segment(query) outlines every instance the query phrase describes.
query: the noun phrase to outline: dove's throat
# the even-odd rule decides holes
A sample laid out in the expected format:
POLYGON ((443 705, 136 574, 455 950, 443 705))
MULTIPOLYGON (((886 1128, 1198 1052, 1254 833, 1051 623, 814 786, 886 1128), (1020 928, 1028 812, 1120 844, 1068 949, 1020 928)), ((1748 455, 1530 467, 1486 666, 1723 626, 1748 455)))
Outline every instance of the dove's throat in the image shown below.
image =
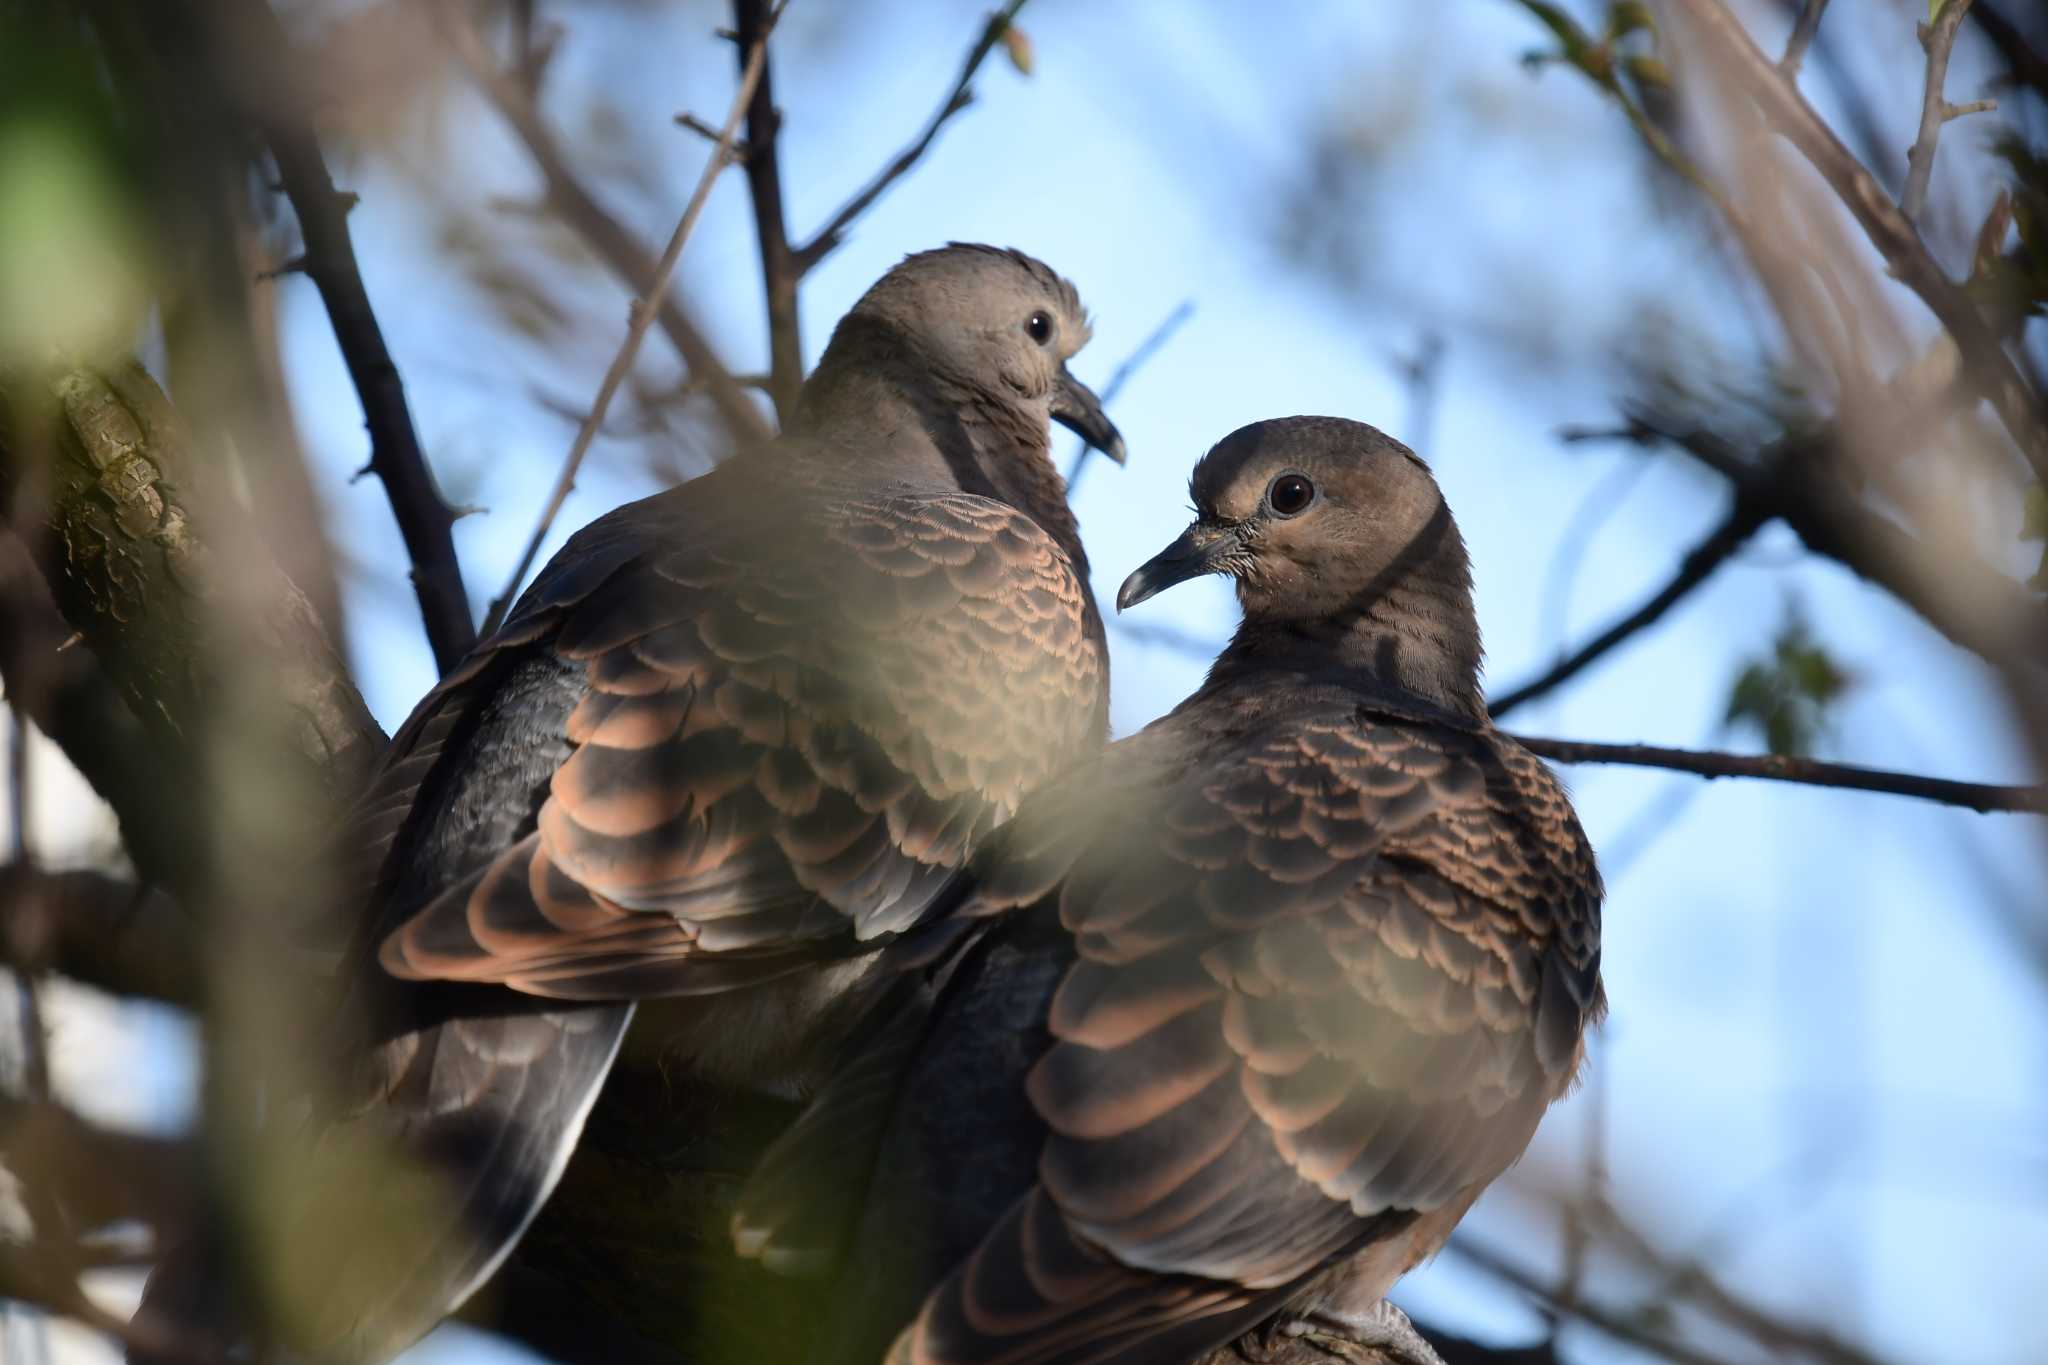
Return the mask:
POLYGON ((1211 679, 1240 670, 1282 669, 1297 675, 1344 682, 1384 694, 1405 694, 1444 711, 1483 721, 1486 715, 1481 683, 1483 648, 1473 603, 1469 562, 1462 540, 1446 509, 1442 511, 1363 587, 1323 614, 1278 619, 1251 610, 1212 671, 1211 679))

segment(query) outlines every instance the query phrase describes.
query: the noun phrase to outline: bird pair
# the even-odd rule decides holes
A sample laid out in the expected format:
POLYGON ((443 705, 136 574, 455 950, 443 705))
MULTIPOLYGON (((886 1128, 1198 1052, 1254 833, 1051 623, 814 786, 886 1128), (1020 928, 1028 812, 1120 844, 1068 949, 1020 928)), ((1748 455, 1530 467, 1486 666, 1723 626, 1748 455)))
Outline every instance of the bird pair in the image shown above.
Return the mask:
POLYGON ((491 1276, 556 1184, 629 1027, 692 1081, 809 1105, 755 1170, 733 1224, 737 1249, 778 1271, 832 1277, 813 1357, 831 1361, 1186 1361, 1281 1318, 1359 1320, 1519 1154, 1578 1066, 1585 1031, 1598 1014, 1598 878, 1590 850, 1551 772, 1487 723, 1465 548, 1420 460, 1369 426, 1325 417, 1262 422, 1226 437, 1194 471, 1195 524, 1122 584, 1120 609, 1203 573, 1234 579, 1245 619, 1198 692, 1144 731, 1105 748, 1108 655, 1083 548, 1048 448, 1054 419, 1120 460, 1122 439, 1066 364, 1090 333, 1074 287, 1021 252, 955 244, 896 266, 841 321, 783 436, 695 481, 599 518, 551 561, 500 629, 423 701, 398 734, 362 818, 382 857, 358 973, 369 1057, 332 1125, 371 1124, 438 1174, 431 1225, 337 1300, 326 1343, 376 1356, 406 1342, 491 1276), (635 1002, 677 996, 690 1009, 635 1017, 635 1002))

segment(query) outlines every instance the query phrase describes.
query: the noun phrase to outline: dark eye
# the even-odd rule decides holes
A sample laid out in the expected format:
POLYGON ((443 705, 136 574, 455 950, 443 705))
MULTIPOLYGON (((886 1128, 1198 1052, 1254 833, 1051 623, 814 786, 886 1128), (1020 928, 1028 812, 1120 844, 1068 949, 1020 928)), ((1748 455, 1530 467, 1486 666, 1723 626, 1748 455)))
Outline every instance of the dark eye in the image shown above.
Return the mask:
POLYGON ((1308 478, 1298 473, 1285 473, 1276 478, 1269 488, 1266 499, 1269 508, 1278 516, 1292 517, 1307 509, 1315 497, 1315 487, 1308 478))
POLYGON ((1049 314, 1043 311, 1033 312, 1027 322, 1026 329, 1032 340, 1042 346, 1051 340, 1054 330, 1053 320, 1049 314))

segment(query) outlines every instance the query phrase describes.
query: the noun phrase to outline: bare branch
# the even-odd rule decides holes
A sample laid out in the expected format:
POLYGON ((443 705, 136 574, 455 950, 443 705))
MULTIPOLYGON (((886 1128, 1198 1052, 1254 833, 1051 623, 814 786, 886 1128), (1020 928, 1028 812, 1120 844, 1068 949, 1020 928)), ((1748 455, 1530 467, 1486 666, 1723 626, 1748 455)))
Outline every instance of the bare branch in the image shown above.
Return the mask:
MULTIPOLYGON (((357 197, 337 191, 319 147, 303 80, 288 77, 267 82, 250 112, 271 148, 282 185, 299 219, 304 248, 301 264, 319 291, 361 403, 371 443, 369 467, 383 483, 408 552, 425 629, 439 669, 445 673, 474 645, 476 633, 451 531, 456 515, 442 497, 425 459, 399 374, 366 293, 348 229, 347 216, 357 197)), ((228 57, 229 62, 261 51, 263 67, 295 68, 288 36, 265 0, 233 0, 246 52, 228 57)))
POLYGON ((1516 735, 1512 737, 1536 753, 1560 762, 1617 764, 1668 769, 1708 778, 1739 777, 1907 796, 1984 812, 2048 813, 2048 787, 2033 785, 1999 785, 1964 782, 1779 755, 1746 755, 1642 745, 1599 743, 1516 735))
POLYGON ((503 593, 493 602, 485 622, 485 634, 494 631, 503 620, 535 560, 555 518, 574 487, 576 475, 594 437, 601 427, 613 396, 631 368, 642 340, 658 315, 676 265, 719 174, 729 162, 740 122, 746 113, 766 64, 766 40, 788 0, 779 0, 750 45, 737 92, 718 141, 656 267, 646 295, 635 304, 627 332, 574 439, 539 520, 503 593))
MULTIPOLYGON (((1105 408, 1118 394, 1131 377, 1155 356, 1194 313, 1195 305, 1191 298, 1177 305, 1118 366, 1100 392, 1099 399, 1105 408)), ((1084 437, 1078 441, 1075 453, 1066 473, 1069 497, 1094 449, 1084 437)))
POLYGON ((1921 26, 1920 37, 1927 54, 1924 94, 1917 138, 1908 153, 1908 175, 1898 203, 1907 220, 1917 222, 1923 211, 1941 130, 1947 123, 1967 114, 1995 109, 1995 101, 1985 100, 1958 106, 1949 104, 1944 95, 1945 81, 1953 46, 1962 22, 1972 6, 1972 0, 1945 0, 1931 27, 1921 26))
POLYGON ((1736 503, 1718 525, 1686 555, 1670 581, 1641 606, 1538 677, 1508 691, 1489 706, 1490 714, 1496 721, 1518 707, 1561 686, 1608 653, 1658 621, 1668 611, 1706 581, 1743 546, 1770 517, 1766 506, 1737 492, 1736 503))
POLYGON ((1738 20, 1717 0, 1673 0, 1717 51, 1739 84, 1757 101, 1778 131, 1792 142, 1823 177, 1854 216, 1895 275, 1923 301, 1954 338, 1971 372, 1973 384, 1991 403, 2039 478, 2048 482, 2048 429, 2043 426, 2039 399, 1973 301, 1940 268, 1912 223, 1772 63, 1760 52, 1738 20))
MULTIPOLYGON (((746 153, 744 169, 750 193, 761 260, 770 345, 770 395, 781 423, 786 427, 793 416, 804 375, 796 288, 804 272, 788 240, 777 149, 781 115, 774 103, 771 66, 765 54, 767 34, 776 20, 768 0, 733 0, 738 57, 743 69, 756 60, 753 54, 760 50, 758 78, 746 110, 746 153)), ((730 130, 720 141, 731 147, 730 130)))
MULTIPOLYGON (((642 299, 652 298, 657 261, 652 252, 594 197, 572 170, 569 158, 533 103, 530 90, 520 79, 497 68, 463 5, 443 2, 434 8, 439 27, 463 67, 524 144, 545 181, 548 203, 642 299)), ((693 376, 702 383, 734 442, 741 448, 764 443, 776 434, 673 296, 659 303, 658 320, 693 376)))
POLYGON ((794 252, 799 276, 806 274, 839 245, 848 229, 890 186, 918 162, 947 122, 973 102, 972 83, 982 64, 1002 39, 1026 0, 1007 0, 1003 7, 990 16, 976 45, 969 51, 956 82, 920 134, 827 222, 811 239, 794 252))
POLYGON ((1805 0, 1778 67, 1787 80, 1796 83, 1806 53, 1818 31, 1828 0, 1805 0))

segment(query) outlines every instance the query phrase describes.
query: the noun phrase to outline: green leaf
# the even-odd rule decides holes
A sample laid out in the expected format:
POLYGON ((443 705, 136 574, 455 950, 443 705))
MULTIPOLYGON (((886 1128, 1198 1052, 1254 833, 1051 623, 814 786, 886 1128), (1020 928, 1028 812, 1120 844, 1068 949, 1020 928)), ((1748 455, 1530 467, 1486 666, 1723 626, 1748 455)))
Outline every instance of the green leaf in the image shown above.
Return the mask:
POLYGON ((2019 536, 2022 540, 2048 540, 2048 488, 2038 482, 2027 487, 2023 495, 2022 508, 2022 521, 2019 536))
POLYGON ((1753 726, 1772 753, 1797 756, 1809 754, 1828 729, 1830 707, 1854 686, 1855 676, 1836 662, 1825 646, 1816 641, 1797 600, 1788 600, 1778 632, 1765 656, 1746 661, 1731 687, 1723 721, 1732 726, 1753 726))

